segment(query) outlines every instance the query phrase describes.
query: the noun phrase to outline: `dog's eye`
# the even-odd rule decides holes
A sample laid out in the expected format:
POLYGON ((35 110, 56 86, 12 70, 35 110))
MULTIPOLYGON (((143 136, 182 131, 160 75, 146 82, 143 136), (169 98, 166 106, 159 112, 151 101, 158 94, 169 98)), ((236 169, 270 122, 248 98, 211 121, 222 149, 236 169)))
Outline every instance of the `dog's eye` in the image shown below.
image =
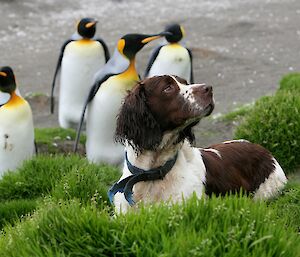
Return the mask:
POLYGON ((171 85, 169 85, 163 89, 164 94, 165 93, 169 93, 173 91, 174 89, 173 85, 169 84, 171 85))

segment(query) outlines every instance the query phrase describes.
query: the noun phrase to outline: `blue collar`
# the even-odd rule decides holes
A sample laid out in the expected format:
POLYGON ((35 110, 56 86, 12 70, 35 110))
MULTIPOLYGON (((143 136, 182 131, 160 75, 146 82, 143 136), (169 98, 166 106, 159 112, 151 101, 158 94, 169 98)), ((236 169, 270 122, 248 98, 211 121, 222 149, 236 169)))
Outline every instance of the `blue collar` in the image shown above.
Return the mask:
POLYGON ((164 178, 168 172, 172 169, 176 162, 178 155, 178 151, 173 158, 169 160, 162 166, 148 170, 144 170, 139 168, 135 166, 130 163, 127 156, 127 151, 125 154, 126 164, 129 170, 133 174, 116 183, 109 189, 108 194, 109 199, 112 204, 113 202, 113 197, 117 192, 124 193, 125 198, 131 206, 135 204, 132 198, 133 193, 132 189, 135 184, 141 181, 152 181, 164 178))

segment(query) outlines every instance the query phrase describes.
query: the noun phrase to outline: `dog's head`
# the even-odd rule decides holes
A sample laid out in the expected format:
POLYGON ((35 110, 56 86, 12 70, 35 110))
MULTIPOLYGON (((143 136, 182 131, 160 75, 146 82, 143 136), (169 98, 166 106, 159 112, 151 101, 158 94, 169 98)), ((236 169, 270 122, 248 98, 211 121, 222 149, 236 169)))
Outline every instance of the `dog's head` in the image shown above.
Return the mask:
POLYGON ((165 75, 152 77, 139 82, 127 96, 121 109, 117 119, 116 138, 117 142, 125 143, 127 140, 137 151, 148 150, 155 150, 160 144, 165 133, 174 131, 176 137, 178 142, 186 138, 193 141, 194 137, 191 131, 191 127, 198 123, 202 117, 207 116, 212 112, 214 107, 212 87, 204 84, 197 84, 187 85, 186 81, 178 77, 174 76, 165 75))

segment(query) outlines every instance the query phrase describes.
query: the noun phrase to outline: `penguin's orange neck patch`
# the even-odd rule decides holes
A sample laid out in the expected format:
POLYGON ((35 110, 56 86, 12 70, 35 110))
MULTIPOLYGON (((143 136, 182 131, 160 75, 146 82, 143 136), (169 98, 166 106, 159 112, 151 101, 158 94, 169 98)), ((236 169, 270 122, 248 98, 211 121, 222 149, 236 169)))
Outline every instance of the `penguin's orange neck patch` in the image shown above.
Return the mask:
POLYGON ((88 38, 84 38, 77 41, 77 42, 81 44, 87 44, 92 42, 94 40, 92 40, 88 38))
POLYGON ((139 80, 139 78, 138 74, 136 70, 135 63, 135 59, 131 60, 130 59, 130 64, 126 71, 124 71, 121 75, 120 73, 120 77, 125 78, 127 78, 135 80, 139 80))
POLYGON ((171 47, 175 47, 173 48, 177 47, 181 47, 181 45, 179 43, 175 42, 173 43, 169 43, 170 48, 171 47))
POLYGON ((9 102, 4 106, 7 108, 15 108, 17 106, 21 105, 25 103, 25 100, 16 94, 15 91, 14 91, 11 96, 11 98, 9 102))

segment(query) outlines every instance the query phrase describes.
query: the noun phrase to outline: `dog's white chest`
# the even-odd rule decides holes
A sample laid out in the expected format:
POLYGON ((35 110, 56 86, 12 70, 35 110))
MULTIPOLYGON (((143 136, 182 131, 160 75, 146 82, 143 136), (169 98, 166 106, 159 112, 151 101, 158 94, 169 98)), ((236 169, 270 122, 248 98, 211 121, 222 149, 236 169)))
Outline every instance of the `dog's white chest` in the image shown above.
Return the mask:
POLYGON ((194 192, 199 197, 201 197, 203 192, 205 179, 205 168, 203 163, 201 159, 199 159, 199 153, 194 151, 194 149, 185 149, 183 146, 183 150, 177 160, 176 164, 170 172, 166 175, 164 179, 147 182, 142 182, 137 184, 134 188, 134 198, 136 198, 136 201, 142 200, 146 202, 168 201, 169 200, 173 202, 180 202, 184 198, 190 197, 194 192))
MULTIPOLYGON (((137 183, 133 188, 133 198, 136 203, 142 202, 147 203, 153 203, 163 201, 180 202, 185 198, 191 197, 195 193, 200 198, 204 194, 205 172, 205 167, 201 158, 199 158, 199 152, 194 148, 189 147, 187 141, 183 146, 178 155, 178 158, 175 164, 171 170, 162 180, 158 180, 142 182, 137 183)), ((128 208, 130 208, 123 194, 117 193, 114 200, 117 212, 126 212, 128 208)), ((125 166, 121 180, 130 175, 132 175, 125 166)))
MULTIPOLYGON (((168 174, 164 179, 148 182, 142 182, 137 184, 134 188, 134 198, 136 202, 143 201, 143 202, 152 203, 161 201, 165 201, 180 202, 184 198, 188 198, 194 193, 201 198, 203 190, 203 183, 195 173, 194 171, 194 167, 188 166, 190 167, 184 167, 190 169, 188 173, 179 175, 177 174, 168 174)), ((181 170, 185 171, 183 166, 181 170)), ((179 166, 175 168, 180 168, 179 166)))

